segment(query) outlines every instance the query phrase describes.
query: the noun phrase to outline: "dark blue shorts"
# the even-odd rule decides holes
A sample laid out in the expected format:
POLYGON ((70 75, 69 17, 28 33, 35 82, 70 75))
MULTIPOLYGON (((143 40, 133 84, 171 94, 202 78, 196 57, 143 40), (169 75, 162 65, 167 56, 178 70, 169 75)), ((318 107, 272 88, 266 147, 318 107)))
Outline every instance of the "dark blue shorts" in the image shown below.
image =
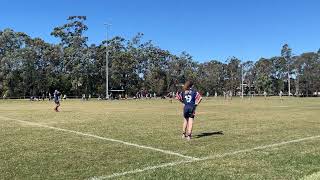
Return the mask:
POLYGON ((195 116, 195 112, 196 108, 195 106, 186 106, 184 107, 184 111, 183 115, 185 119, 192 118, 196 117, 195 116))
POLYGON ((55 104, 60 104, 59 100, 54 100, 55 104))

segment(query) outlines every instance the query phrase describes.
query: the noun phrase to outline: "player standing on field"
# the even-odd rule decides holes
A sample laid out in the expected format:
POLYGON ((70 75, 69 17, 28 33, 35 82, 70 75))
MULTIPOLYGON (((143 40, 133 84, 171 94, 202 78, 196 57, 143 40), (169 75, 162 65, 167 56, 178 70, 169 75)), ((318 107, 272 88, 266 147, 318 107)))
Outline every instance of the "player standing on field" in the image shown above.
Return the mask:
POLYGON ((184 104, 183 117, 184 115, 183 132, 183 138, 187 138, 189 140, 191 139, 193 126, 193 122, 197 105, 201 102, 202 98, 199 92, 196 91, 192 89, 193 85, 194 84, 190 81, 187 81, 184 86, 183 88, 183 92, 179 93, 177 93, 176 98, 177 99, 182 103, 184 104))
POLYGON ((279 95, 281 102, 283 100, 282 98, 283 94, 283 93, 280 89, 279 95))
POLYGON ((54 94, 54 101, 56 105, 57 106, 53 109, 57 112, 59 112, 58 107, 59 109, 60 103, 60 101, 59 101, 61 93, 57 90, 55 90, 53 96, 54 94))

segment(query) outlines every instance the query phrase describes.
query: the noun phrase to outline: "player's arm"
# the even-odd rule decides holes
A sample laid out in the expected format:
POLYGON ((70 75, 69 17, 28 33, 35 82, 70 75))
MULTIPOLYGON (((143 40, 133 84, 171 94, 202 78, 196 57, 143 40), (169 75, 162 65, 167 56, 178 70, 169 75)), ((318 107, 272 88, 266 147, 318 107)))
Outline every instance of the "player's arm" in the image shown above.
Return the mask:
POLYGON ((177 91, 176 95, 176 99, 182 103, 183 103, 182 93, 178 93, 177 91))
POLYGON ((202 97, 199 92, 198 93, 197 91, 195 104, 196 106, 200 104, 202 100, 202 97))

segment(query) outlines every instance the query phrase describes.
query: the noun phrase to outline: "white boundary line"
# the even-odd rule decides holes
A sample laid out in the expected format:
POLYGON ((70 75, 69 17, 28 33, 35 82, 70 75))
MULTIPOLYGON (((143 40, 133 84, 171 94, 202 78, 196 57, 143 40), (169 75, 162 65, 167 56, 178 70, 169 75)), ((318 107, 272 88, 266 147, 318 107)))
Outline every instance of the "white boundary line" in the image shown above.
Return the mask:
POLYGON ((288 108, 290 106, 273 106, 271 107, 278 108, 288 108))
POLYGON ((55 130, 60 131, 71 133, 103 140, 120 143, 123 144, 136 147, 138 148, 147 149, 160 152, 167 154, 174 155, 185 158, 190 160, 188 160, 178 161, 169 163, 165 163, 160 165, 155 166, 151 166, 141 169, 137 169, 130 171, 119 173, 115 173, 111 175, 95 177, 89 178, 92 180, 101 180, 106 179, 113 178, 126 175, 129 174, 134 174, 151 170, 153 170, 161 168, 170 167, 185 163, 189 163, 208 160, 212 160, 212 159, 225 157, 242 153, 251 152, 257 150, 261 150, 289 144, 294 143, 320 138, 320 134, 319 136, 314 136, 287 141, 282 142, 263 146, 260 146, 253 148, 241 150, 228 153, 213 155, 214 156, 209 156, 202 158, 197 158, 189 156, 187 156, 174 152, 160 149, 131 143, 119 140, 108 138, 80 132, 71 130, 54 127, 26 121, 7 117, 0 116, 0 118, 27 124, 35 126, 42 127, 55 130))
POLYGON ((315 173, 304 177, 299 180, 319 180, 320 178, 320 170, 319 172, 315 172, 315 173))
POLYGON ((257 150, 261 150, 289 144, 294 143, 302 142, 303 141, 315 139, 320 138, 320 134, 319 136, 315 136, 298 139, 273 144, 262 146, 260 146, 253 148, 241 150, 236 151, 222 154, 219 154, 198 159, 192 160, 177 161, 175 162, 167 163, 155 166, 150 166, 142 169, 138 169, 130 171, 119 173, 115 173, 110 175, 94 177, 90 178, 90 180, 100 180, 118 177, 130 174, 134 174, 157 169, 161 168, 170 167, 178 165, 185 163, 189 163, 201 161, 210 160, 217 158, 220 158, 228 156, 235 155, 242 153, 251 152, 257 150))
POLYGON ((186 159, 193 160, 198 160, 199 158, 188 156, 182 154, 167 150, 160 149, 143 145, 140 145, 115 139, 107 138, 91 134, 65 129, 49 126, 37 123, 21 120, 7 117, 1 116, 0 117, 0 118, 18 122, 35 126, 51 129, 75 134, 103 140, 113 142, 124 144, 129 146, 133 146, 138 148, 151 150, 163 153, 165 154, 178 156, 186 159))

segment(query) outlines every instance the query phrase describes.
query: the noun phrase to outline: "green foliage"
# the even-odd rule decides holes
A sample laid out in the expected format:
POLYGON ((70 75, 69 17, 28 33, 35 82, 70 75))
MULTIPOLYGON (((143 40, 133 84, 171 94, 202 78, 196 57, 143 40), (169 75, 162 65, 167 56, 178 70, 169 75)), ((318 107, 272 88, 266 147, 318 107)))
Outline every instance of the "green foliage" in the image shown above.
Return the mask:
POLYGON ((179 55, 172 54, 168 51, 156 46, 150 41, 143 41, 143 33, 139 33, 130 40, 116 36, 97 45, 87 45, 88 37, 84 36, 88 29, 85 16, 69 16, 67 23, 53 29, 51 35, 60 39, 60 44, 50 44, 39 38, 32 38, 24 33, 8 29, 0 30, 0 95, 21 97, 30 96, 40 96, 45 93, 52 92, 55 88, 70 96, 81 96, 81 94, 101 95, 105 93, 106 46, 109 53, 109 89, 124 89, 128 95, 132 96, 141 90, 160 95, 164 95, 169 92, 182 90, 179 86, 187 80, 194 80, 197 89, 203 93, 218 94, 223 94, 223 91, 230 91, 234 94, 240 91, 241 75, 242 72, 246 86, 246 93, 254 91, 258 93, 266 91, 271 94, 277 94, 281 91, 288 92, 287 83, 290 81, 297 95, 311 96, 315 91, 320 91, 320 50, 316 52, 305 53, 299 56, 292 56, 292 51, 286 43, 282 48, 280 57, 273 57, 269 59, 262 58, 256 62, 250 61, 243 62, 235 57, 228 59, 226 63, 216 60, 200 63, 196 62, 190 54, 183 52, 179 55), (288 80, 288 72, 292 78, 288 80))

